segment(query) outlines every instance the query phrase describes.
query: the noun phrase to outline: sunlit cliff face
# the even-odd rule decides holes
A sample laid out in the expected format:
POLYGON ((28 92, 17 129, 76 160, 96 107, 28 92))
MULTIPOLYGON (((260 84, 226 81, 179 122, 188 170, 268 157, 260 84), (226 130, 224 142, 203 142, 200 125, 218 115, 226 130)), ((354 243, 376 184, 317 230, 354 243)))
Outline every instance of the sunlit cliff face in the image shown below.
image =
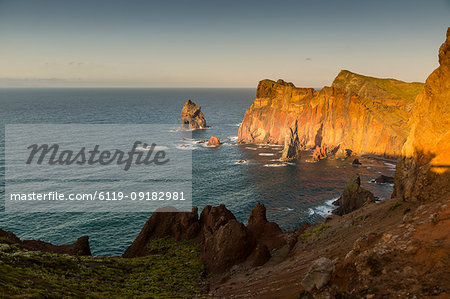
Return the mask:
POLYGON ((410 119, 411 131, 403 148, 402 152, 403 156, 410 158, 414 158, 418 165, 429 163, 433 172, 441 174, 449 170, 450 166, 450 27, 447 32, 447 38, 440 48, 439 53, 439 61, 440 65, 428 78, 423 92, 418 95, 416 99, 412 116, 410 119))

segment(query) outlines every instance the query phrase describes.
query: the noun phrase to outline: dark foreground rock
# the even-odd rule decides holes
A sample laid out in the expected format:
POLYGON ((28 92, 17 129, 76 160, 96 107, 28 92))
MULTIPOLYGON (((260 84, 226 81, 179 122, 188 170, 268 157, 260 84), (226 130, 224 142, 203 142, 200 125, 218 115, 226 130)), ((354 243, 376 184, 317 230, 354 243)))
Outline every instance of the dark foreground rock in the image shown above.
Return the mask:
POLYGON ((197 105, 190 100, 188 100, 185 104, 182 110, 181 115, 182 128, 197 129, 202 129, 207 127, 203 112, 201 112, 201 107, 197 105))
POLYGON ((154 212, 145 224, 137 238, 134 241, 126 250, 122 256, 127 258, 132 257, 138 257, 148 255, 147 246, 152 239, 158 239, 168 237, 174 238, 178 241, 192 239, 197 236, 200 230, 200 226, 198 221, 197 208, 193 208, 191 212, 154 212))
POLYGON ((54 245, 50 243, 38 240, 20 240, 14 233, 0 229, 0 238, 3 243, 17 244, 20 248, 32 251, 39 251, 53 253, 74 255, 75 256, 91 256, 88 236, 83 236, 79 238, 72 244, 58 245, 54 245))
POLYGON ((248 222, 248 228, 257 239, 262 243, 267 246, 269 250, 281 248, 282 246, 286 245, 286 241, 284 237, 281 229, 277 223, 267 221, 266 214, 266 209, 264 205, 257 203, 251 212, 248 222))
POLYGON ((261 266, 271 258, 271 251, 287 244, 282 231, 276 223, 267 221, 265 207, 261 204, 257 204, 251 213, 248 227, 236 220, 235 216, 223 204, 215 207, 209 205, 204 208, 199 218, 196 207, 192 212, 157 212, 153 213, 135 240, 122 256, 126 258, 149 255, 148 246, 154 240, 169 237, 179 240, 192 240, 194 244, 200 248, 202 259, 206 262, 208 270, 212 273, 221 273, 238 264, 244 264, 250 266, 261 266))
POLYGON ((339 206, 337 209, 333 210, 334 214, 342 216, 362 207, 367 203, 371 202, 375 202, 375 198, 373 193, 361 187, 361 182, 360 177, 357 173, 345 188, 344 192, 338 200, 332 203, 339 206))

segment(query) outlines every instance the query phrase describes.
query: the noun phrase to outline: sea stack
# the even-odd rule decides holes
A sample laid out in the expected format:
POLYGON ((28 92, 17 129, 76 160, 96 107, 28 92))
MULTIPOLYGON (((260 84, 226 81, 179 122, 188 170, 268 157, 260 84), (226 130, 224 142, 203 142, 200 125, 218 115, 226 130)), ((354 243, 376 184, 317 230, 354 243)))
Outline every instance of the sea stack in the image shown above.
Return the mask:
POLYGON ((182 128, 189 129, 201 129, 206 128, 206 121, 200 107, 190 100, 188 100, 183 107, 181 114, 181 116, 182 128))
POLYGON ((285 138, 284 148, 282 152, 282 155, 281 160, 284 161, 291 161, 300 158, 301 143, 300 143, 298 135, 298 128, 297 130, 298 125, 297 120, 295 120, 294 125, 290 128, 289 129, 287 134, 285 138))

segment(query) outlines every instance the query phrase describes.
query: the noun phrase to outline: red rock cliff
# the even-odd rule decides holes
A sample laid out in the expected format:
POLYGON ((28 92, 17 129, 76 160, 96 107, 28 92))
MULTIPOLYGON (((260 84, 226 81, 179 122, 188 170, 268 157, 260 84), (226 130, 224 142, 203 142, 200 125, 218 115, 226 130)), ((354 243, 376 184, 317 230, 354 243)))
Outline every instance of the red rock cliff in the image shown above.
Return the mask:
POLYGON ((265 80, 259 82, 255 101, 247 110, 239 130, 239 141, 246 143, 270 143, 283 144, 288 129, 297 121, 300 142, 311 148, 325 144, 332 147, 339 146, 340 150, 350 149, 354 152, 362 154, 373 154, 385 156, 398 156, 409 132, 408 119, 415 97, 424 88, 422 83, 408 83, 391 79, 379 79, 355 74, 348 71, 341 71, 334 81, 331 87, 325 87, 319 91, 309 88, 297 88, 291 83, 287 83, 282 80, 277 81, 265 80))
POLYGON ((394 195, 409 200, 428 200, 441 199, 450 196, 450 28, 448 28, 446 41, 441 46, 439 52, 439 60, 440 66, 427 78, 424 90, 416 98, 413 112, 410 121, 411 131, 402 149, 402 158, 397 165, 395 180, 394 195))

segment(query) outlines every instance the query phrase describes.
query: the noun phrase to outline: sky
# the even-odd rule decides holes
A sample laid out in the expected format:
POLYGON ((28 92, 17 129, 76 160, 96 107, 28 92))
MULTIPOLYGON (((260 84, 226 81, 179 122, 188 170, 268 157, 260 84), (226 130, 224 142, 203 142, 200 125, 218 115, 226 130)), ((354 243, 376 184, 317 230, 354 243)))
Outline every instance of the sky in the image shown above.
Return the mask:
POLYGON ((394 78, 405 81, 424 81, 438 65, 437 53, 450 23, 450 0, 430 0, 348 1, 340 0, 292 1, 240 0, 216 1, 170 0, 158 1, 42 0, 0 0, 0 87, 255 87, 260 80, 281 78, 303 87, 321 87, 329 84, 342 68, 369 76, 394 78))

